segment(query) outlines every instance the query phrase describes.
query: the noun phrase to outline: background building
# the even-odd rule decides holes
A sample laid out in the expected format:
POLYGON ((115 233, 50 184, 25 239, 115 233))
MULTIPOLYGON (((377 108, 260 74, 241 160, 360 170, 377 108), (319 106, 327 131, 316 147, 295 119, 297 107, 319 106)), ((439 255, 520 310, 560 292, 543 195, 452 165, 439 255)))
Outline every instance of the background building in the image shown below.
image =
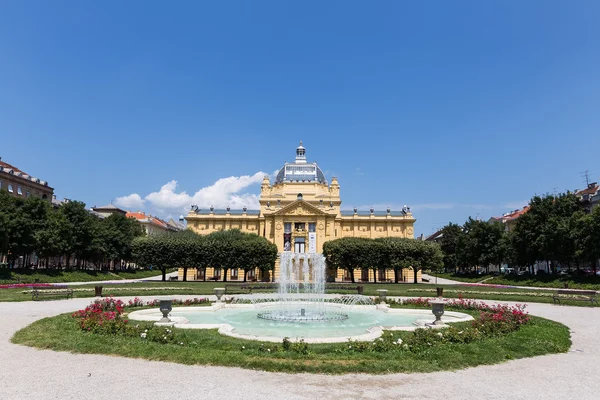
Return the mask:
POLYGON ((127 212, 126 216, 130 218, 134 218, 140 223, 144 230, 147 235, 152 235, 164 233, 173 232, 181 229, 168 223, 161 219, 153 216, 152 215, 148 215, 141 211, 136 212, 127 212))
MULTIPOLYGON (((408 207, 404 207, 402 211, 393 211, 389 209, 383 211, 369 210, 341 210, 340 184, 334 176, 330 184, 326 180, 324 174, 317 164, 307 162, 305 148, 301 144, 296 150, 295 162, 285 164, 279 171, 273 183, 265 176, 262 183, 258 210, 249 210, 245 207, 241 210, 209 208, 205 210, 193 205, 186 218, 188 227, 200 234, 208 234, 219 230, 238 229, 244 232, 254 233, 266 238, 277 245, 279 252, 290 251, 301 253, 322 253, 323 243, 329 240, 345 237, 360 237, 369 238, 396 237, 413 238, 415 221, 408 207)), ((366 281, 373 281, 373 271, 357 271, 355 275, 366 281)), ((336 275, 330 278, 340 282, 351 278, 343 271, 339 270, 336 275)), ((403 270, 402 278, 409 281, 413 280, 412 269, 403 270)), ((188 270, 192 276, 187 278, 204 279, 204 276, 194 276, 196 270, 188 270)), ((393 279, 393 271, 389 271, 381 280, 393 279)), ((207 269, 207 278, 213 278, 215 272, 211 269, 207 269)), ((279 267, 277 263, 274 273, 278 279, 279 267)))
POLYGON ((39 179, 28 174, 16 167, 3 161, 0 156, 0 190, 5 190, 12 196, 25 199, 31 196, 34 196, 51 201, 53 193, 53 188, 49 186, 47 182, 39 179))

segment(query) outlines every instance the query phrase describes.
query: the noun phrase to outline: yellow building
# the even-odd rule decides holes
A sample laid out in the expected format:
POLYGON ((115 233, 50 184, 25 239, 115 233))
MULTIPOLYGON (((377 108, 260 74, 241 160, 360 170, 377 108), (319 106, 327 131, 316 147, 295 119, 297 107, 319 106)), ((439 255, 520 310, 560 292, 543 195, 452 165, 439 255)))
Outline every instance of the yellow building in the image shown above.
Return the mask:
MULTIPOLYGON (((261 185, 260 210, 213 209, 201 209, 194 206, 186 218, 189 228, 200 234, 208 234, 218 230, 238 229, 244 232, 254 233, 264 237, 277 245, 279 251, 310 252, 322 253, 324 241, 345 237, 362 237, 369 238, 396 237, 413 238, 415 220, 407 206, 400 211, 377 211, 373 209, 362 211, 356 209, 348 211, 341 209, 340 185, 334 176, 329 184, 318 164, 307 162, 306 151, 301 142, 296 151, 295 162, 285 164, 280 170, 272 184, 266 175, 261 185)), ((364 281, 373 281, 373 271, 356 271, 355 278, 364 281)), ((204 279, 203 272, 190 269, 188 273, 188 279, 204 279)), ((393 280, 393 271, 381 272, 376 281, 393 280)), ((223 279, 219 272, 208 268, 206 279, 223 279)), ((227 280, 243 279, 243 274, 231 269, 227 280)), ((350 280, 341 269, 331 280, 340 281, 350 280)), ((413 277, 411 269, 402 272, 402 280, 412 281, 413 277)), ((277 280, 279 271, 277 263, 273 276, 277 280)), ((261 279, 258 271, 250 277, 261 279)))

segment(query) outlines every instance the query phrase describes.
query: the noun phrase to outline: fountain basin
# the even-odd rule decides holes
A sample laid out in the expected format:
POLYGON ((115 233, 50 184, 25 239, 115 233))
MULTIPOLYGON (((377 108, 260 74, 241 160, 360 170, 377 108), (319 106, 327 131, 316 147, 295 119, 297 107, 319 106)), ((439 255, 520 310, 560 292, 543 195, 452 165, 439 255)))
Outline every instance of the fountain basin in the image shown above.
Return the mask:
MULTIPOLYGON (((347 315, 348 319, 327 322, 305 321, 279 321, 259 318, 258 314, 271 310, 274 304, 227 304, 219 303, 209 307, 184 307, 172 308, 171 317, 175 327, 187 329, 218 329, 220 334, 243 339, 276 342, 280 342, 286 336, 293 340, 302 339, 308 343, 326 343, 345 342, 349 340, 369 341, 380 337, 384 330, 413 330, 432 322, 434 318, 429 309, 377 309, 376 305, 339 306, 337 310, 347 315)), ((131 320, 158 321, 162 315, 156 308, 131 312, 128 317, 131 320)), ((471 316, 461 313, 447 311, 442 318, 445 323, 473 320, 471 316)), ((298 302, 297 306, 301 307, 302 303, 298 302)))

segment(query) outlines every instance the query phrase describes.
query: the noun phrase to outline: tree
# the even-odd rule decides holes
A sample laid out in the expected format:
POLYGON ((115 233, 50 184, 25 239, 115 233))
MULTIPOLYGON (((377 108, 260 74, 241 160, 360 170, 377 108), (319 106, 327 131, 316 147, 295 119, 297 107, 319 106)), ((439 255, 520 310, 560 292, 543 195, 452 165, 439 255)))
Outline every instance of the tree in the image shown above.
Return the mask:
POLYGON ((382 265, 393 270, 394 272, 394 278, 395 284, 399 282, 403 269, 411 268, 412 260, 412 254, 411 252, 413 239, 392 237, 375 239, 381 243, 381 255, 380 257, 382 265))
POLYGON ((73 254, 77 257, 77 265, 80 266, 83 258, 90 252, 90 248, 92 244, 94 232, 93 226, 95 217, 89 214, 83 202, 75 201, 70 201, 61 205, 58 210, 64 217, 65 224, 62 228, 60 234, 66 245, 66 267, 70 268, 70 259, 73 254))
POLYGON ((68 249, 68 245, 66 241, 64 233, 66 229, 67 222, 65 217, 62 213, 52 210, 49 214, 46 226, 42 229, 36 232, 36 251, 39 257, 46 259, 45 266, 49 269, 48 261, 49 257, 58 256, 66 253, 68 249))
POLYGON ((598 269, 598 261, 600 258, 600 207, 596 205, 591 214, 579 213, 575 215, 575 219, 573 225, 573 237, 576 251, 575 252, 577 258, 591 263, 595 275, 598 269))
POLYGON ((419 270, 428 269, 437 270, 441 268, 443 264, 443 254, 440 247, 437 243, 418 240, 412 240, 410 251, 411 268, 413 269, 414 275, 414 284, 418 283, 417 274, 419 270))
POLYGON ((120 214, 113 214, 98 222, 96 236, 101 244, 104 249, 103 253, 105 257, 112 261, 114 268, 122 260, 130 260, 132 257, 131 245, 134 238, 143 235, 143 229, 137 220, 125 216, 120 214))
POLYGON ((360 269, 364 266, 361 263, 363 260, 360 253, 362 249, 362 238, 346 237, 325 242, 323 245, 323 253, 326 258, 327 265, 337 269, 340 268, 348 271, 352 282, 355 283, 354 269, 360 269))
POLYGON ((459 243, 461 240, 462 235, 464 235, 462 227, 458 224, 450 223, 441 229, 440 247, 444 255, 443 261, 445 270, 455 272, 460 267, 459 260, 460 259, 459 252, 459 243))
POLYGON ((0 255, 7 254, 10 248, 11 228, 11 221, 15 213, 16 204, 15 199, 11 196, 6 191, 0 190, 0 255))
POLYGON ((19 257, 23 257, 23 267, 26 266, 28 257, 36 248, 36 232, 42 229, 46 226, 50 209, 48 202, 36 197, 31 197, 24 200, 16 199, 14 211, 9 223, 10 239, 9 248, 13 258, 19 257))

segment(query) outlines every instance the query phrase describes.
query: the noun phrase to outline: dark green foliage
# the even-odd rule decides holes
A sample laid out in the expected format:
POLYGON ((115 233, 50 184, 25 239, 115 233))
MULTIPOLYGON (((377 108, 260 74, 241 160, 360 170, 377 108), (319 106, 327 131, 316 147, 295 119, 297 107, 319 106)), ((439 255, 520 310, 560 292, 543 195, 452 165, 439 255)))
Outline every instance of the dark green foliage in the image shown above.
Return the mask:
POLYGON ((242 268, 245 272, 245 281, 247 271, 258 268, 265 272, 273 270, 277 256, 277 246, 266 239, 254 234, 244 233, 238 230, 216 231, 208 236, 200 236, 191 231, 184 231, 175 233, 136 238, 132 245, 132 254, 139 265, 157 267, 163 271, 163 280, 165 280, 165 273, 167 268, 186 268, 193 267, 201 269, 208 267, 223 268, 225 279, 229 268, 242 268))
POLYGON ((22 265, 27 266, 30 254, 35 253, 43 260, 55 256, 66 256, 66 269, 71 267, 70 263, 73 258, 77 258, 77 267, 81 267, 84 262, 91 261, 100 264, 114 260, 116 265, 120 260, 131 260, 131 244, 134 237, 142 235, 143 231, 139 223, 122 215, 112 215, 103 220, 89 213, 83 202, 69 201, 54 209, 49 202, 35 197, 20 199, 9 196, 6 192, 0 190, 0 254, 8 254, 9 265, 13 266, 18 259, 22 258, 22 265))
POLYGON ((378 270, 395 270, 395 281, 398 282, 400 271, 404 268, 414 269, 415 283, 417 282, 417 271, 424 269, 438 270, 442 267, 443 255, 439 246, 435 243, 403 238, 389 238, 377 239, 357 238, 342 238, 325 242, 323 246, 323 253, 326 258, 328 267, 336 269, 340 268, 346 270, 350 273, 353 283, 354 281, 354 269, 374 269, 376 279, 378 270))
POLYGON ((584 263, 591 264, 595 271, 600 254, 600 207, 596 207, 590 215, 585 213, 578 198, 573 194, 569 192, 557 195, 534 196, 530 201, 528 211, 519 217, 510 232, 506 232, 504 224, 497 222, 487 223, 469 218, 462 227, 451 223, 442 229, 441 247, 444 254, 444 261, 447 273, 459 270, 463 272, 473 271, 477 267, 483 267, 487 271, 489 266, 505 263, 527 267, 533 272, 533 267, 536 262, 545 261, 550 268, 550 272, 557 272, 556 265, 569 268, 573 265, 579 266, 584 263))

